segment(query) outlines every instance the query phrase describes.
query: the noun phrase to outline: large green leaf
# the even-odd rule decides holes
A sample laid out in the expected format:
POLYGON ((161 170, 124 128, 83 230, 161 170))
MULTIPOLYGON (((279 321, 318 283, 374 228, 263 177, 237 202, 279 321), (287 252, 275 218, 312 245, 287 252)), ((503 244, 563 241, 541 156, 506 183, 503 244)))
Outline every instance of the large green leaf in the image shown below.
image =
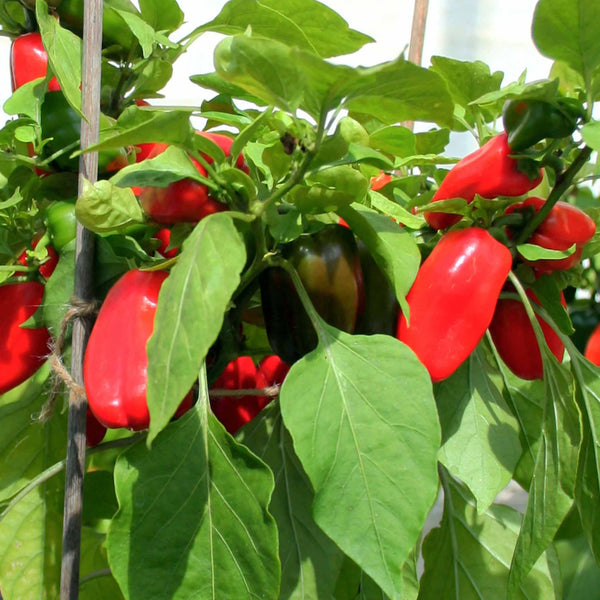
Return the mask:
POLYGON ((208 409, 208 395, 205 382, 197 406, 159 435, 150 450, 141 441, 119 457, 115 470, 115 485, 120 508, 110 526, 107 543, 110 566, 127 600, 165 600, 262 598, 276 600, 278 596, 280 567, 277 555, 277 530, 273 519, 267 510, 273 487, 273 477, 269 469, 244 446, 236 443, 208 409))
POLYGON ((58 19, 48 13, 48 6, 44 0, 39 0, 36 5, 36 16, 46 51, 48 55, 48 61, 60 84, 61 89, 70 105, 77 111, 81 113, 81 94, 80 90, 81 78, 82 42, 80 38, 70 31, 60 26, 58 19))
POLYGON ((600 3, 587 0, 540 0, 536 7, 532 29, 534 42, 541 53, 553 59, 563 61, 582 75, 589 86, 600 65, 600 37, 598 33, 598 24, 600 20, 600 3))
POLYGON ((33 598, 37 600, 53 600, 59 598, 64 476, 56 475, 28 491, 24 488, 36 476, 64 458, 66 443, 66 415, 55 414, 47 424, 34 420, 46 400, 49 370, 45 364, 31 379, 0 397, 0 498, 6 501, 13 497, 13 504, 0 504, 0 510, 4 515, 0 522, 0 579, 3 600, 17 600, 33 598), (14 497, 20 491, 23 497, 14 497))
POLYGON ((246 259, 245 246, 228 213, 217 213, 203 219, 185 241, 179 259, 161 289, 155 321, 155 329, 148 343, 148 384, 147 397, 151 417, 149 441, 153 439, 168 423, 183 398, 192 387, 202 362, 219 333, 227 307, 240 280, 240 275, 246 259))
POLYGON ((451 473, 466 484, 476 499, 478 512, 485 512, 498 494, 509 482, 521 454, 517 420, 511 413, 500 391, 488 376, 489 368, 482 351, 479 347, 453 376, 442 382, 435 388, 443 434, 443 444, 440 450, 439 459, 451 473))
POLYGON ((450 480, 444 484, 445 497, 443 518, 439 527, 432 530, 424 541, 423 552, 425 567, 420 586, 419 600, 438 600, 445 599, 468 600, 521 600, 561 598, 559 585, 555 587, 550 557, 545 555, 538 560, 530 573, 511 594, 507 596, 507 588, 511 558, 518 535, 520 516, 514 509, 500 505, 493 505, 483 514, 479 514, 473 501, 467 491, 454 481, 450 480))
POLYGON ((573 502, 579 450, 581 442, 581 425, 579 412, 575 399, 574 383, 570 371, 558 362, 546 346, 541 347, 544 365, 545 402, 542 423, 541 436, 537 449, 527 505, 520 534, 515 548, 509 581, 509 592, 514 592, 541 555, 550 545, 559 527, 573 502))
POLYGON ((276 40, 318 55, 325 58, 354 52, 373 39, 366 35, 349 28, 345 20, 328 6, 314 0, 229 0, 215 19, 200 27, 202 31, 213 31, 228 35, 242 34, 250 27, 255 35, 276 40))
POLYGON ((430 379, 425 369, 407 347, 389 336, 352 336, 339 331, 318 320, 319 346, 294 365, 283 383, 280 401, 285 424, 291 434, 296 452, 315 490, 313 513, 317 525, 392 598, 396 598, 401 590, 402 566, 416 542, 437 493, 436 457, 440 433, 430 379))
POLYGON ((314 495, 311 485, 294 452, 291 440, 283 424, 278 405, 275 404, 241 430, 241 440, 271 468, 275 479, 275 487, 269 508, 277 523, 279 534, 279 555, 282 568, 280 598, 284 600, 315 600, 332 597, 344 555, 340 550, 322 531, 314 521, 311 512, 314 495))

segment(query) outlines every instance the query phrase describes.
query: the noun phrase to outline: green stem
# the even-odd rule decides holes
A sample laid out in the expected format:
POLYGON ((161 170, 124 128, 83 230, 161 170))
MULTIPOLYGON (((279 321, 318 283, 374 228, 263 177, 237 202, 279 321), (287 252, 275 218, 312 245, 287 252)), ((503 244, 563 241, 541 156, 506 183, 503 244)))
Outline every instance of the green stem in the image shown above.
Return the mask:
POLYGON ((571 185, 575 176, 588 160, 593 151, 590 147, 585 146, 566 171, 558 175, 554 186, 548 198, 540 210, 524 228, 521 232, 516 242, 517 245, 526 242, 533 233, 548 215, 553 207, 571 185))

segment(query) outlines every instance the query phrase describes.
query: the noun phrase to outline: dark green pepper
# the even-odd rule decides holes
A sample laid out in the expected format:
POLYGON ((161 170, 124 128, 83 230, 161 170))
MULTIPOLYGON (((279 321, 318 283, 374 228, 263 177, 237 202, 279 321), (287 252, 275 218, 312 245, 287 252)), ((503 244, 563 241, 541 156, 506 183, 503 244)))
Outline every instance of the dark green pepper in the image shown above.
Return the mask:
MULTIPOLYGON (((51 165, 60 171, 79 172, 79 158, 69 156, 80 148, 81 119, 77 112, 69 105, 61 91, 47 92, 41 107, 40 122, 42 130, 42 136, 44 140, 48 140, 43 147, 42 155, 45 159, 59 151, 68 148, 65 152, 52 161, 51 165)), ((110 149, 99 152, 98 161, 98 173, 104 173, 116 171, 128 164, 125 149, 110 149)))
MULTIPOLYGON (((281 253, 297 271, 310 298, 319 315, 329 324, 348 333, 354 332, 358 311, 363 301, 362 275, 356 242, 351 230, 335 224, 326 226, 315 234, 304 234, 289 244, 282 246, 281 253)), ((281 267, 271 267, 262 273, 260 279, 262 303, 267 335, 274 352, 289 365, 317 347, 317 336, 288 273, 281 267)))
POLYGON ((526 149, 547 138, 557 139, 570 136, 575 129, 579 118, 582 117, 581 110, 565 101, 553 103, 536 99, 514 99, 506 102, 503 108, 503 122, 504 128, 508 135, 508 144, 513 151, 520 151, 526 149))
POLYGON ((367 335, 378 334, 384 334, 395 336, 399 312, 399 305, 393 288, 389 280, 375 261, 362 241, 358 239, 357 243, 364 285, 364 302, 359 313, 354 333, 367 335))

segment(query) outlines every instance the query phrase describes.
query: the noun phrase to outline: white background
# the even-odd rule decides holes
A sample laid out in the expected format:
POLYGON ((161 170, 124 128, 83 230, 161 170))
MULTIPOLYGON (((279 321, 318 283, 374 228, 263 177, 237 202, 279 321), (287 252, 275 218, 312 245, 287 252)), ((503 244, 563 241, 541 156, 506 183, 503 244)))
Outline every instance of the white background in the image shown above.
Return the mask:
MULTIPOLYGON (((500 70, 505 73, 504 84, 516 80, 526 67, 529 81, 547 77, 551 62, 540 56, 531 41, 530 26, 535 5, 535 0, 430 0, 424 45, 423 66, 429 66, 431 56, 440 55, 462 60, 481 60, 489 65, 492 71, 500 70)), ((343 59, 347 64, 369 66, 395 58, 409 45, 414 0, 323 0, 326 4, 344 17, 351 27, 369 35, 376 40, 358 52, 343 59)), ((191 46, 190 51, 176 62, 173 79, 163 90, 165 97, 161 104, 198 106, 210 93, 188 81, 191 75, 212 71, 212 52, 220 36, 213 34, 205 34, 191 46)), ((186 23, 173 39, 214 18, 225 4, 224 0, 178 0, 186 18, 186 23)), ((5 83, 0 88, 0 107, 10 94, 9 50, 10 40, 0 37, 0 51, 6 58, 0 61, 0 80, 5 83)))

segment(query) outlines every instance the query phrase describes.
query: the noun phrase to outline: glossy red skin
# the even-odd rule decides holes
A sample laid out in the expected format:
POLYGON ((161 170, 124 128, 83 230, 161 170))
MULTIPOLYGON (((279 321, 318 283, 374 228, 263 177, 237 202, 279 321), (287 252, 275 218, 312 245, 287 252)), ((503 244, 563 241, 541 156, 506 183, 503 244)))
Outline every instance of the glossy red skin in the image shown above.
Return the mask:
POLYGON ((487 231, 477 228, 467 228, 446 233, 423 263, 407 296, 407 301, 410 308, 410 327, 404 315, 400 316, 397 331, 397 338, 409 346, 428 370, 433 382, 441 381, 451 375, 473 351, 485 333, 491 321, 500 292, 512 265, 512 257, 508 248, 493 238, 487 231))
POLYGON ((101 443, 105 436, 107 430, 96 418, 88 407, 86 414, 86 443, 88 447, 93 447, 101 443))
MULTIPOLYGON (((502 298, 498 301, 494 315, 489 327, 491 336, 501 358, 512 372, 520 378, 528 380, 543 379, 543 364, 541 354, 533 328, 522 303, 518 300, 502 298)), ((564 346, 558 336, 546 321, 536 314, 537 321, 540 325, 547 344, 553 355, 562 363, 564 353, 564 346)), ((540 304, 532 290, 527 290, 527 295, 533 302, 540 304)), ((561 304, 567 305, 561 291, 561 304)))
POLYGON ((598 366, 600 366, 600 323, 593 331, 588 340, 584 351, 584 355, 589 361, 598 366))
MULTIPOLYGON (((565 270, 574 266, 580 261, 584 246, 593 236, 595 232, 595 223, 589 216, 578 208, 566 202, 558 201, 552 208, 547 216, 527 241, 529 243, 553 250, 566 250, 575 244, 576 248, 575 252, 567 258, 556 260, 545 259, 534 261, 524 261, 541 273, 550 273, 556 270, 565 270)), ((537 213, 545 203, 544 199, 537 197, 530 197, 524 201, 510 206, 505 212, 508 214, 525 210, 531 207, 537 213)))
MULTIPOLYGON (((46 280, 50 278, 54 271, 58 263, 59 257, 53 246, 47 245, 46 247, 48 255, 47 260, 39 266, 39 272, 46 280)), ((18 257, 18 262, 24 266, 29 266, 29 261, 25 250, 18 257)), ((39 241, 39 237, 32 242, 32 249, 35 249, 39 241)))
MULTIPOLYGON (((224 426, 229 433, 233 434, 244 425, 254 418, 262 409, 265 403, 264 399, 259 396, 251 395, 244 396, 223 396, 211 398, 211 408, 216 417, 224 426)), ((248 356, 241 356, 230 362, 211 387, 211 389, 222 389, 231 390, 264 388, 267 384, 258 370, 252 358, 248 356)))
MULTIPOLYGON (((231 153, 231 148, 233 144, 233 139, 226 135, 222 134, 202 131, 197 131, 198 134, 209 139, 218 145, 224 153, 226 157, 229 157, 231 153)), ((236 167, 248 174, 249 173, 249 169, 244 159, 243 154, 240 154, 236 160, 236 167)), ((202 154, 203 158, 210 164, 214 162, 213 158, 205 154, 202 154)))
MULTIPOLYGON (((150 418, 146 395, 148 358, 146 352, 146 344, 152 333, 160 288, 169 273, 163 271, 145 272, 138 270, 132 270, 123 275, 110 290, 103 303, 91 333, 85 353, 83 370, 85 387, 90 409, 101 424, 109 428, 127 428, 133 430, 148 429, 150 418)), ((176 417, 189 409, 192 403, 191 390, 179 408, 176 417)))
MULTIPOLYGON (((12 90, 13 92, 23 85, 37 78, 45 77, 47 73, 48 57, 42 43, 41 35, 37 32, 32 32, 21 35, 14 40, 11 47, 10 58, 10 63, 12 90)), ((60 90, 60 86, 55 76, 48 83, 48 91, 56 91, 60 90)))
POLYGON ((20 327, 37 309, 43 300, 44 286, 39 282, 30 281, 18 283, 0 285, 0 395, 15 387, 33 375, 43 363, 49 351, 50 334, 46 328, 26 329, 20 327))
MULTIPOLYGON (((163 224, 173 224, 181 222, 196 222, 213 213, 224 211, 228 209, 226 205, 210 197, 207 186, 191 179, 186 178, 172 183, 165 187, 144 187, 139 192, 139 199, 143 209, 155 222, 163 224)), ((165 150, 168 145, 156 143, 147 158, 153 158, 165 150)), ((200 174, 206 178, 207 173, 203 166, 195 159, 191 158, 194 165, 200 174)))
MULTIPOLYGON (((491 199, 501 196, 515 197, 523 195, 538 185, 542 179, 542 174, 532 181, 528 176, 517 169, 518 162, 509 156, 512 152, 508 145, 506 132, 492 138, 480 148, 462 159, 449 171, 432 198, 432 202, 456 198, 464 198, 469 204, 478 195, 487 199, 491 199)), ((462 217, 455 214, 425 211, 424 215, 428 224, 436 230, 445 229, 459 222, 462 217)))
MULTIPOLYGON (((271 355, 264 358, 258 366, 258 373, 264 382, 266 388, 267 387, 277 385, 281 386, 291 367, 277 355, 271 355)), ((260 398, 263 409, 272 399, 272 397, 264 396, 260 398)))
POLYGON ((378 175, 370 179, 370 189, 376 191, 382 188, 386 185, 391 182, 392 178, 391 175, 381 171, 378 175))
POLYGON ((170 242, 171 230, 167 228, 163 228, 156 232, 153 237, 158 240, 159 240, 160 244, 158 248, 157 247, 157 252, 166 258, 173 258, 179 252, 179 248, 172 248, 167 250, 170 242))

